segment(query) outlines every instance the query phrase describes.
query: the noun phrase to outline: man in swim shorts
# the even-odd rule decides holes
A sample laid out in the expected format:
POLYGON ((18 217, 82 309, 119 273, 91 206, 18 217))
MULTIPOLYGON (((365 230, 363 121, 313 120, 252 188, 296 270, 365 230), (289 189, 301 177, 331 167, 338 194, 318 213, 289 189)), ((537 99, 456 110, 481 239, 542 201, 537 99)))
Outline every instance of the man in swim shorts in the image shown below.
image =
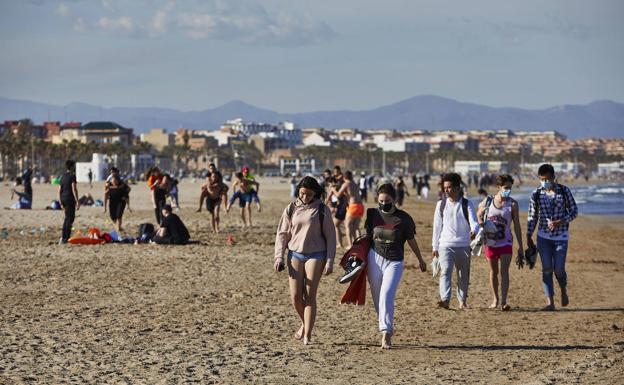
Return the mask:
POLYGON ((347 213, 345 223, 348 243, 346 248, 350 248, 354 241, 359 235, 359 227, 361 220, 364 215, 364 206, 362 203, 362 199, 359 193, 359 187, 353 180, 353 175, 351 171, 346 171, 343 176, 344 182, 340 188, 335 194, 339 199, 342 195, 348 198, 348 202, 347 213))

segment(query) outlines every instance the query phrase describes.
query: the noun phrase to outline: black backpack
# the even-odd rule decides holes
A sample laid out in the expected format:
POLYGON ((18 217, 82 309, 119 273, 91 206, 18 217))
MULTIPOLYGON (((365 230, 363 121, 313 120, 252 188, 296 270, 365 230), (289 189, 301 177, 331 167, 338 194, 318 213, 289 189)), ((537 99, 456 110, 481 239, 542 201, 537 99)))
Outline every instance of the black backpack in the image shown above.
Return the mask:
POLYGON ((146 242, 152 239, 155 234, 155 228, 153 224, 151 223, 143 223, 139 225, 138 234, 138 238, 140 242, 146 242))
MULTIPOLYGON (((460 198, 461 199, 462 209, 463 215, 467 222, 470 228, 470 224, 468 210, 468 199, 463 196, 463 193, 460 198)), ((446 204, 448 197, 444 194, 443 193, 441 200, 439 211, 440 218, 443 219, 443 215, 446 204)))

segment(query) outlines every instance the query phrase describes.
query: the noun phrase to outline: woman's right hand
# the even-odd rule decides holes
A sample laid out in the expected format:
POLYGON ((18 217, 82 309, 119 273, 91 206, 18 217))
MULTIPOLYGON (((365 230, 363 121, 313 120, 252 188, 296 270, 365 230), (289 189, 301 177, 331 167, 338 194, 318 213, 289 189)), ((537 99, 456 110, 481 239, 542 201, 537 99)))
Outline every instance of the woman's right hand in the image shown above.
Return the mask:
POLYGON ((437 250, 433 250, 435 251, 432 251, 432 257, 439 257, 439 254, 437 250))
POLYGON ((334 265, 334 260, 332 259, 327 261, 325 267, 324 271, 325 275, 329 275, 332 274, 334 265))
POLYGON ((283 265, 283 258, 276 258, 274 261, 274 268, 276 272, 279 272, 280 270, 280 266, 283 265))

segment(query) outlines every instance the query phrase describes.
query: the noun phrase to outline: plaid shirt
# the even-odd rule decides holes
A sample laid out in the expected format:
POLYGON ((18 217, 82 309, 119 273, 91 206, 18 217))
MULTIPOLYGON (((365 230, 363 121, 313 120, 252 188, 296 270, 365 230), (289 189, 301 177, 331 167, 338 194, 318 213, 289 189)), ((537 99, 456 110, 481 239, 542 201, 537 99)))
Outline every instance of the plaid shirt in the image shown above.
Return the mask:
POLYGON ((556 184, 554 190, 555 193, 554 198, 548 196, 545 190, 541 188, 536 189, 531 196, 528 214, 527 236, 532 237, 534 231, 539 218, 539 230, 545 233, 550 233, 554 238, 568 233, 569 223, 577 217, 578 213, 577 205, 569 188, 560 184, 556 184), (548 228, 548 219, 555 220, 562 220, 564 221, 551 232, 548 228), (539 203, 535 200, 539 200, 539 203))

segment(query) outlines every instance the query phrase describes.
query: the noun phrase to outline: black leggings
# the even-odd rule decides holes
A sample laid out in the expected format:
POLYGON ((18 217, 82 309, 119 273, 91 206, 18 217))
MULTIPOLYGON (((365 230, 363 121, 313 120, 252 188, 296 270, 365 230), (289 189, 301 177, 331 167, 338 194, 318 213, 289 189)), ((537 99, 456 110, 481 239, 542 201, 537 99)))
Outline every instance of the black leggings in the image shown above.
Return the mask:
POLYGON ((65 214, 62 231, 62 238, 65 242, 71 237, 71 232, 74 220, 75 220, 76 206, 75 201, 67 201, 62 203, 64 208, 64 212, 65 214))
POLYGON ((166 200, 164 199, 162 200, 156 200, 155 216, 156 216, 157 225, 160 226, 162 219, 162 209, 166 204, 166 200))

